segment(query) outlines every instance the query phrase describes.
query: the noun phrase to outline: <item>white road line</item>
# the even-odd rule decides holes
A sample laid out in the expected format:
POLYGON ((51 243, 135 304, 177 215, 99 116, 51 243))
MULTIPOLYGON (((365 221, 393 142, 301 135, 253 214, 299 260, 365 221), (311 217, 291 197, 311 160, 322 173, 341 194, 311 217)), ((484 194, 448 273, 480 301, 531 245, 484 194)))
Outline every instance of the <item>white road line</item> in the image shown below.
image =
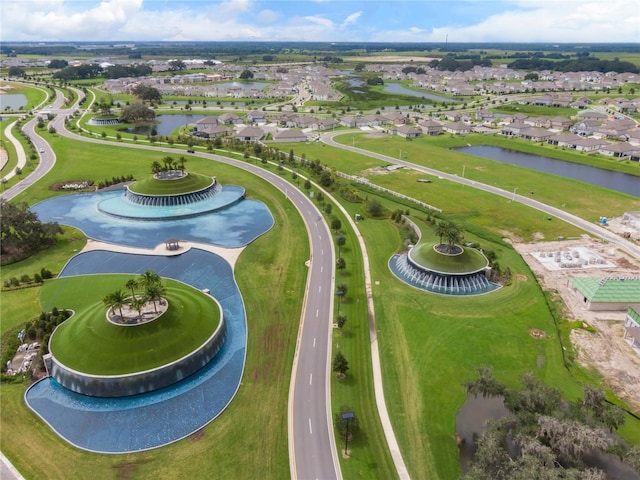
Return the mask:
POLYGON ((321 266, 321 273, 323 273, 323 266, 321 266))
POLYGON ((316 344, 316 339, 314 336, 313 343, 313 348, 315 348, 316 344))
POLYGON ((312 429, 311 419, 309 416, 309 430, 311 435, 313 434, 312 429))
POLYGON ((321 286, 319 286, 319 288, 318 292, 321 292, 321 286))
POLYGON ((319 316, 319 309, 317 309, 316 312, 316 318, 320 317, 319 316))
POLYGON ((309 384, 310 385, 312 385, 312 375, 314 374, 310 373, 309 384))

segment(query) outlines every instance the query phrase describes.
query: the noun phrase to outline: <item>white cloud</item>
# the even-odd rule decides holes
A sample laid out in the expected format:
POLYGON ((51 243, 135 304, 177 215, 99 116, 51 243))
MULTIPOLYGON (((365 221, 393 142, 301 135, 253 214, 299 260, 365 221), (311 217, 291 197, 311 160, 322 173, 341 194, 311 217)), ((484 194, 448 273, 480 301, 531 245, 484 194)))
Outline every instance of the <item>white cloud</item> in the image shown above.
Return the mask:
MULTIPOLYGON (((209 40, 242 40, 246 39, 308 41, 397 41, 442 42, 448 36, 449 42, 636 42, 640 41, 640 10, 636 0, 516 0, 509 2, 501 13, 486 17, 469 26, 468 19, 452 15, 446 24, 433 25, 429 15, 430 1, 398 3, 398 9, 416 9, 412 22, 400 21, 401 16, 385 18, 366 14, 370 3, 361 1, 362 9, 353 13, 314 14, 312 9, 322 7, 323 1, 301 1, 308 11, 289 18, 285 1, 269 4, 282 6, 278 10, 260 9, 260 2, 251 0, 210 0, 199 2, 132 0, 1 0, 0 30, 3 41, 45 41, 68 40, 82 41, 209 40), (365 18, 384 22, 379 24, 363 23, 365 18)), ((478 0, 478 4, 491 0, 478 0)))
MULTIPOLYGON (((456 26, 444 26, 433 29, 431 33, 422 37, 421 41, 442 41, 448 34, 449 41, 460 42, 506 41, 521 42, 638 42, 640 38, 640 9, 635 1, 587 1, 579 2, 568 0, 551 2, 545 1, 528 0, 515 3, 526 7, 526 10, 513 9, 492 16, 474 25, 462 27, 456 26)), ((378 37, 384 38, 385 34, 378 37)))
POLYGON ((358 11, 347 16, 341 25, 343 27, 356 23, 363 13, 362 11, 358 11))
POLYGON ((262 10, 258 13, 257 18, 262 22, 267 23, 271 23, 279 19, 281 16, 278 12, 272 11, 274 10, 264 9, 266 10, 262 10))

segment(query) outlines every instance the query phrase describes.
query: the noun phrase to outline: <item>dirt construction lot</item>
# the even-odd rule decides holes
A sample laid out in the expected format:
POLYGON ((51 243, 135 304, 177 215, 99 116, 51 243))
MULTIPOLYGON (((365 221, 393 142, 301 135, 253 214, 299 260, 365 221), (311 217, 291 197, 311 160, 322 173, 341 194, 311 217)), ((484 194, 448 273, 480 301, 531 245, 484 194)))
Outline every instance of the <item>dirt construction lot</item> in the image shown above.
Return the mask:
MULTIPOLYGON (((569 278, 574 276, 595 277, 614 277, 627 276, 640 277, 640 259, 634 258, 606 243, 585 236, 579 239, 547 242, 520 243, 516 241, 511 242, 536 275, 544 289, 558 292, 565 304, 565 317, 571 320, 579 320, 595 329, 595 333, 582 329, 572 329, 571 340, 578 360, 584 367, 597 369, 604 378, 604 383, 629 405, 636 413, 640 413, 640 355, 627 343, 623 340, 625 311, 589 311, 578 294, 574 293, 569 287, 569 278), (582 260, 575 263, 588 263, 588 267, 560 268, 556 259, 560 251, 564 262, 571 251, 582 260)), ((629 228, 612 219, 608 228, 617 233, 616 229, 629 228)), ((640 232, 634 232, 633 238, 640 238, 640 232)))

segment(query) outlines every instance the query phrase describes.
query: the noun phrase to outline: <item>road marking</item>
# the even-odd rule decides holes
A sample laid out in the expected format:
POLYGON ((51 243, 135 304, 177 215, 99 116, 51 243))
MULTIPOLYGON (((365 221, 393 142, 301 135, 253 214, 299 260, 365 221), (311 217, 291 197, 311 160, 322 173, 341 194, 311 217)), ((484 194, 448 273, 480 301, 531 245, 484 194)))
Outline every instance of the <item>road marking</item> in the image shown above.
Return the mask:
POLYGON ((309 385, 312 385, 312 372, 310 375, 309 381, 309 385))
POLYGON ((324 250, 322 249, 321 251, 321 255, 323 255, 324 254, 324 250))
POLYGON ((321 266, 321 274, 323 271, 323 266, 321 266))
POLYGON ((319 314, 319 309, 317 309, 316 312, 316 318, 318 318, 319 314))
POLYGON ((313 348, 315 348, 316 344, 316 339, 314 336, 313 343, 313 348))
POLYGON ((320 294, 321 290, 321 286, 319 286, 319 290, 318 290, 320 294))
POLYGON ((313 434, 312 429, 311 419, 309 416, 309 430, 311 435, 313 434))

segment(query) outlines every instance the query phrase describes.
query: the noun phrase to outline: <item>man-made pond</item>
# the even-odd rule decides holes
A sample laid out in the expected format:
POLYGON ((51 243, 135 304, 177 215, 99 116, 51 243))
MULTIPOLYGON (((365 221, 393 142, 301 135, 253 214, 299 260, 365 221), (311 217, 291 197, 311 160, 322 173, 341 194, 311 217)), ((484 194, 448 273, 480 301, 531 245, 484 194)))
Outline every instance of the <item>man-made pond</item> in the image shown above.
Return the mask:
POLYGON ((178 114, 174 115, 158 115, 155 120, 161 123, 150 125, 131 127, 124 129, 129 133, 140 135, 150 135, 153 128, 155 128, 157 135, 170 135, 175 129, 188 124, 193 124, 199 120, 206 117, 208 115, 197 115, 178 114))
MULTIPOLYGON (((471 146, 454 149, 461 152, 509 164, 528 168, 534 170, 580 181, 588 184, 602 187, 635 196, 640 198, 640 177, 579 164, 537 155, 515 151, 499 147, 489 146, 471 146)), ((535 191, 535 185, 531 185, 530 190, 535 191)))
POLYGON ((27 97, 23 94, 0 94, 0 110, 6 110, 4 109, 13 110, 17 110, 21 108, 21 107, 25 107, 28 103, 27 97))
POLYGON ((459 103, 464 101, 461 99, 449 98, 426 92, 424 92, 408 89, 398 83, 386 83, 384 86, 384 91, 390 93, 397 94, 408 95, 420 98, 424 98, 439 102, 459 103))
MULTIPOLYGON (((486 423, 491 420, 496 420, 507 416, 509 412, 501 397, 493 397, 473 396, 468 398, 459 411, 456 418, 456 430, 460 453, 459 460, 462 471, 467 471, 476 449, 476 438, 482 434, 486 427, 486 423)), ((630 466, 620 461, 619 457, 611 454, 594 453, 584 456, 585 463, 590 466, 596 467, 604 471, 608 480, 638 480, 638 475, 632 470, 630 466)))
POLYGON ((219 89, 222 88, 239 88, 243 90, 250 90, 254 89, 261 90, 271 84, 266 82, 250 81, 242 81, 244 82, 236 81, 231 82, 217 83, 213 85, 219 89))

